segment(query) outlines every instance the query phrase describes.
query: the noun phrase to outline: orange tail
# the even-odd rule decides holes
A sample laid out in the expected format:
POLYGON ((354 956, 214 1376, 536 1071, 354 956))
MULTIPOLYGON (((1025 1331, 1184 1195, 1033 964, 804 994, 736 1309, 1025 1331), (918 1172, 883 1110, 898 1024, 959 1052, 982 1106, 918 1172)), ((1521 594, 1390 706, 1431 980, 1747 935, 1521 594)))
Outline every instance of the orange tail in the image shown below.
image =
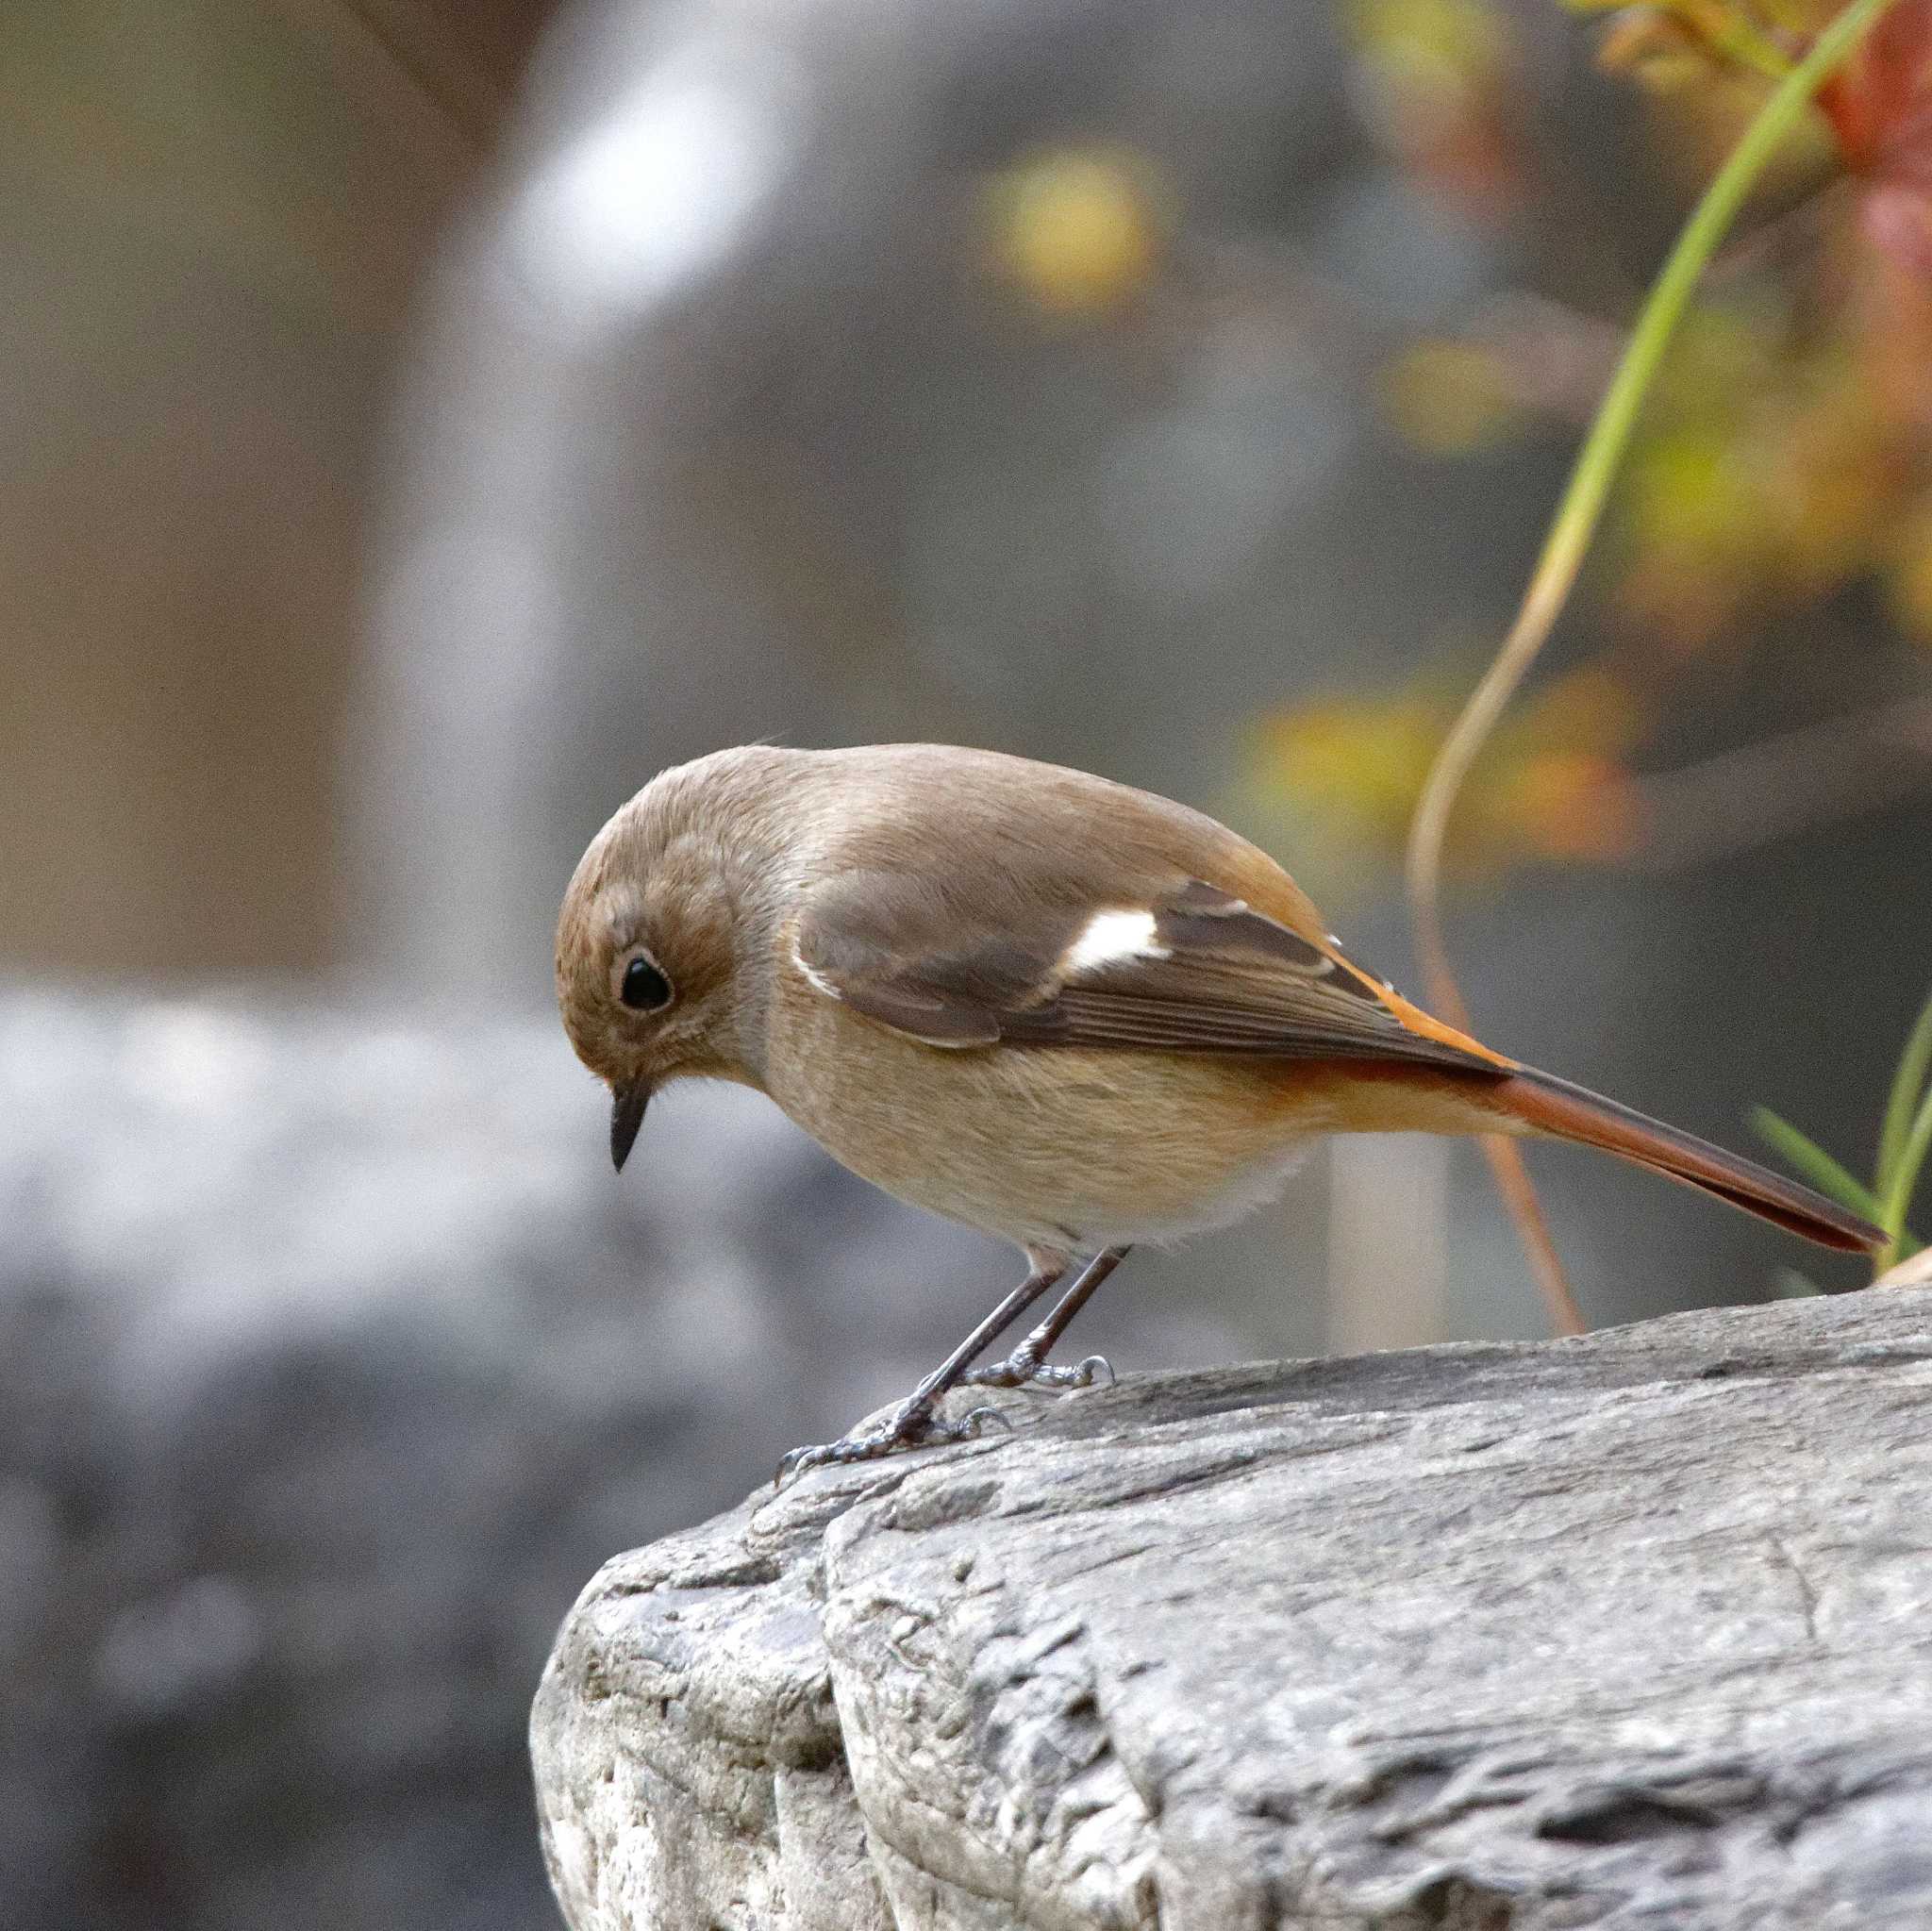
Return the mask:
POLYGON ((1614 1153, 1690 1186, 1699 1188, 1822 1245, 1843 1251, 1873 1251, 1886 1242, 1882 1231, 1805 1186, 1582 1088, 1528 1068, 1521 1068, 1493 1092, 1507 1112, 1534 1131, 1594 1146, 1614 1153))

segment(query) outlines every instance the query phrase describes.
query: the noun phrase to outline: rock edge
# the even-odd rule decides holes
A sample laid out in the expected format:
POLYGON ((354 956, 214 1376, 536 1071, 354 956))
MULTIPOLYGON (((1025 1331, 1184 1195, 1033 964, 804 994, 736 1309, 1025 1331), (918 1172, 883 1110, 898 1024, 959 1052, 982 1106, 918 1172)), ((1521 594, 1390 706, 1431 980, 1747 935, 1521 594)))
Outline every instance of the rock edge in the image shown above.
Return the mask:
POLYGON ((551 1878, 574 1931, 960 1931, 1278 1926, 1660 1927, 1690 1931, 1932 1924, 1932 1301, 1905 1291, 1676 1315, 1569 1342, 1462 1347, 1135 1378, 1076 1398, 1011 1397, 1015 1431, 859 1470, 820 1473, 605 1566, 565 1622, 532 1713, 539 1804, 551 1878))

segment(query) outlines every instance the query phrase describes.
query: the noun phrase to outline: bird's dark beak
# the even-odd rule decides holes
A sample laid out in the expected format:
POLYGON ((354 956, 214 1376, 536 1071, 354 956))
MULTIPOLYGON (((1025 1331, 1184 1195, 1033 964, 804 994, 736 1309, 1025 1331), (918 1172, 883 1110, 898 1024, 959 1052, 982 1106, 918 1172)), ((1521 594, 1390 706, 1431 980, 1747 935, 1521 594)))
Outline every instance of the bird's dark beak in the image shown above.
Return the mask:
POLYGON ((621 1172, 639 1134, 651 1094, 650 1087, 645 1081, 640 1080, 628 1086, 612 1086, 613 1104, 610 1127, 610 1147, 614 1167, 621 1172))

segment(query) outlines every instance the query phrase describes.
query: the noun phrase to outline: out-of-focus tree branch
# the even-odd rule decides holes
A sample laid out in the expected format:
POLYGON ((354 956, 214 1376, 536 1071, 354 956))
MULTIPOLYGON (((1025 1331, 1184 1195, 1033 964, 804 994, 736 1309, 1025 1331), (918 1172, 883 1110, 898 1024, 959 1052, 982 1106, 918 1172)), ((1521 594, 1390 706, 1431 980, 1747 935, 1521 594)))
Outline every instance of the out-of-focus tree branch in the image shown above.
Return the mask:
POLYGON ((1932 786, 1932 697, 1913 696, 1731 750, 1672 773, 1649 775, 1635 782, 1645 832, 1625 861, 1631 868, 1658 874, 1684 870, 1896 802, 1932 786))

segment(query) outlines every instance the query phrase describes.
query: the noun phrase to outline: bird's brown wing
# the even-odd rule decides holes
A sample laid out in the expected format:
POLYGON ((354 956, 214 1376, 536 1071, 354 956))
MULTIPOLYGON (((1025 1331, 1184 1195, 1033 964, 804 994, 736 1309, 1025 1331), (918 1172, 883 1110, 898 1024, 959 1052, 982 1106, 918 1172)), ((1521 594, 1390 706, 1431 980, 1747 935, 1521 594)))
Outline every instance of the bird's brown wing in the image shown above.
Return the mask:
POLYGON ((990 917, 958 904, 943 886, 902 874, 851 871, 812 894, 790 933, 795 963, 818 991, 885 1025, 934 1046, 959 1048, 1003 1043, 1292 1057, 1359 1058, 1497 1072, 1511 1064, 1428 1018, 1341 956, 1203 880, 1177 880, 1134 906, 1096 904, 1077 893, 1027 892, 990 917))

